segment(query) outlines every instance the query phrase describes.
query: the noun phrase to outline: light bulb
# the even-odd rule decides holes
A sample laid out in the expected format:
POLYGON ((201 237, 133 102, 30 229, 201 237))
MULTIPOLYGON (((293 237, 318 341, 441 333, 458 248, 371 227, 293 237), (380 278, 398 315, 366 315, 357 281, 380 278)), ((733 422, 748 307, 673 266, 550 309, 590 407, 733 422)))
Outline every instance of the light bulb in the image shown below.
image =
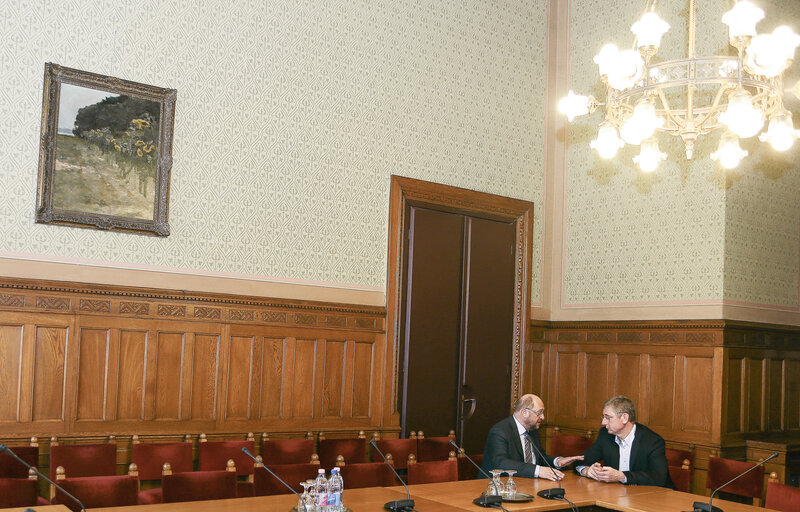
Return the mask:
POLYGON ((661 128, 664 123, 664 119, 657 116, 654 102, 648 98, 643 98, 634 109, 633 116, 639 129, 642 130, 641 139, 645 139, 651 137, 657 128, 661 128))
POLYGON ((648 173, 655 171, 658 167, 661 161, 666 159, 667 155, 659 150, 657 142, 655 138, 651 137, 641 143, 641 149, 639 155, 633 156, 633 162, 638 164, 641 170, 648 173))
POLYGON ((624 90, 634 86, 641 77, 644 64, 640 54, 637 51, 629 50, 620 51, 613 62, 613 66, 608 75, 608 82, 611 87, 618 90, 624 90))
POLYGON ((746 0, 737 2, 733 8, 722 16, 722 22, 728 26, 731 41, 744 37, 752 37, 756 35, 756 25, 760 20, 764 18, 764 11, 746 0))
POLYGON ((643 15, 641 19, 632 25, 631 30, 636 36, 638 49, 649 46, 659 48, 662 35, 669 30, 670 26, 667 22, 662 19, 654 12, 648 12, 643 15))
POLYGON ((613 158, 617 153, 619 148, 623 147, 624 143, 618 136, 616 128, 607 121, 601 124, 598 129, 598 134, 596 139, 590 142, 590 147, 596 150, 601 157, 606 159, 613 158))
POLYGON ((719 121, 727 125, 731 132, 742 138, 748 138, 757 134, 762 128, 764 123, 762 111, 753 107, 751 94, 741 87, 740 87, 730 94, 726 111, 719 116, 719 121))
POLYGON ((598 66, 600 76, 607 76, 609 72, 616 68, 616 62, 619 54, 619 50, 616 45, 609 43, 602 48, 599 54, 594 57, 593 60, 598 66))
POLYGON ((795 139, 800 135, 800 131, 794 129, 790 112, 784 110, 773 115, 768 126, 767 132, 762 134, 759 138, 762 142, 769 142, 772 147, 777 151, 785 151, 791 148, 795 139))
POLYGON ((717 151, 711 153, 710 158, 719 162, 725 169, 732 169, 738 166, 742 158, 748 155, 748 152, 740 147, 738 138, 732 132, 726 132, 721 138, 717 151))
POLYGON ((764 34, 754 37, 746 49, 745 65, 756 74, 762 75, 769 78, 779 75, 791 64, 796 49, 800 44, 800 36, 794 33, 789 27, 784 25, 776 28, 772 34, 764 34))
POLYGON ((637 120, 632 116, 623 123, 620 128, 619 133, 624 142, 631 145, 640 145, 644 137, 642 137, 642 132, 638 125, 637 120))
POLYGON ((569 122, 572 122, 575 117, 589 113, 589 108, 590 102, 589 97, 581 95, 576 95, 571 89, 567 95, 560 100, 558 104, 558 111, 567 116, 569 122))

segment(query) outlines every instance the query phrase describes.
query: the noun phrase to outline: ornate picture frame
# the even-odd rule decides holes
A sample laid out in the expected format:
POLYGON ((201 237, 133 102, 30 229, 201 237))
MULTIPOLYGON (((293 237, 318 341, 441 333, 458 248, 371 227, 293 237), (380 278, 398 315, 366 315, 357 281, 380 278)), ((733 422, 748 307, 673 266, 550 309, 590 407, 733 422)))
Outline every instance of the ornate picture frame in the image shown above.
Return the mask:
POLYGON ((37 196, 36 222, 70 225, 106 230, 118 230, 165 236, 169 236, 168 211, 176 90, 147 85, 61 66, 46 62, 44 73, 43 103, 37 196))

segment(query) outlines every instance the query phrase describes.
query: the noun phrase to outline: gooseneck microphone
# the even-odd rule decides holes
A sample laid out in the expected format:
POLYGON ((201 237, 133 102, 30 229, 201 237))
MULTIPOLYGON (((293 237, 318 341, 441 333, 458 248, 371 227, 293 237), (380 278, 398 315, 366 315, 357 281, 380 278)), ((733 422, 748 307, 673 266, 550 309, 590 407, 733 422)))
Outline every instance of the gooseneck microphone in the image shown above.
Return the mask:
POLYGON ((289 485, 283 480, 279 477, 262 462, 260 461, 247 450, 244 446, 241 450, 242 452, 252 459, 269 473, 294 494, 297 496, 299 503, 302 503, 304 511, 307 511, 305 502, 299 494, 289 485))
POLYGON ((496 495, 482 495, 474 499, 473 503, 482 507, 498 507, 502 509, 502 497, 493 478, 489 475, 460 447, 451 439, 449 442, 453 447, 475 466, 482 475, 489 479, 493 486, 494 486, 496 495))
POLYGON ((380 454, 384 461, 390 468, 395 475, 397 479, 401 482, 405 489, 407 494, 407 499, 403 500, 396 500, 388 502, 384 504, 384 509, 394 512, 409 512, 413 510, 415 506, 415 502, 411 499, 409 490, 406 484, 394 468, 388 461, 384 455, 371 438, 370 445, 380 454))
POLYGON ((775 452, 764 460, 758 463, 753 466, 713 491, 711 495, 708 503, 702 502, 693 502, 693 512, 723 512, 721 509, 712 505, 713 498, 717 492, 731 483, 753 470, 778 456, 778 452, 775 452))
POLYGON ((4 444, 0 444, 0 452, 5 452, 11 456, 30 470, 32 470, 39 476, 59 490, 71 499, 81 507, 82 512, 86 512, 86 509, 82 502, 73 495, 65 490, 62 486, 54 482, 18 456, 8 447, 4 444))
POLYGON ((548 500, 563 500, 565 496, 565 490, 561 484, 561 480, 556 473, 554 469, 545 456, 531 440, 529 444, 533 447, 537 454, 547 465, 551 470, 556 479, 558 487, 556 488, 552 488, 544 489, 538 492, 537 495, 548 500))

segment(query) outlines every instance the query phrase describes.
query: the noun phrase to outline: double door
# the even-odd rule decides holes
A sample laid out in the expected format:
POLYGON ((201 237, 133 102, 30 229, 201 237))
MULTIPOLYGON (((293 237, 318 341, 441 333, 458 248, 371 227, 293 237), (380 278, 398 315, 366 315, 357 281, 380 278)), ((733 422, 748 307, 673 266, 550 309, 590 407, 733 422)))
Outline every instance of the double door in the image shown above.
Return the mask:
POLYGON ((404 437, 411 430, 423 430, 427 436, 444 435, 451 429, 456 429, 457 441, 470 454, 482 452, 488 430, 497 421, 509 413, 514 345, 515 223, 413 206, 406 211, 407 241, 401 287, 403 291, 400 322, 400 402, 401 426, 404 437))

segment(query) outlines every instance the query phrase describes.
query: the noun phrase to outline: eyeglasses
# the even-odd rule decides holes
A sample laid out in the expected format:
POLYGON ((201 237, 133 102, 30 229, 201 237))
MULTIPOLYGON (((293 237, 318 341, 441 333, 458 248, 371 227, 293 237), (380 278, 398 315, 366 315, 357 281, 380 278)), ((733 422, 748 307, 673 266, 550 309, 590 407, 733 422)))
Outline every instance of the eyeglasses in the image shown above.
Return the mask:
POLYGON ((611 421, 614 417, 615 418, 619 417, 619 415, 609 415, 605 414, 601 417, 605 420, 607 421, 611 421))
POLYGON ((525 409, 532 412, 534 414, 539 417, 542 417, 544 412, 544 408, 541 409, 537 411, 526 407, 525 409))

